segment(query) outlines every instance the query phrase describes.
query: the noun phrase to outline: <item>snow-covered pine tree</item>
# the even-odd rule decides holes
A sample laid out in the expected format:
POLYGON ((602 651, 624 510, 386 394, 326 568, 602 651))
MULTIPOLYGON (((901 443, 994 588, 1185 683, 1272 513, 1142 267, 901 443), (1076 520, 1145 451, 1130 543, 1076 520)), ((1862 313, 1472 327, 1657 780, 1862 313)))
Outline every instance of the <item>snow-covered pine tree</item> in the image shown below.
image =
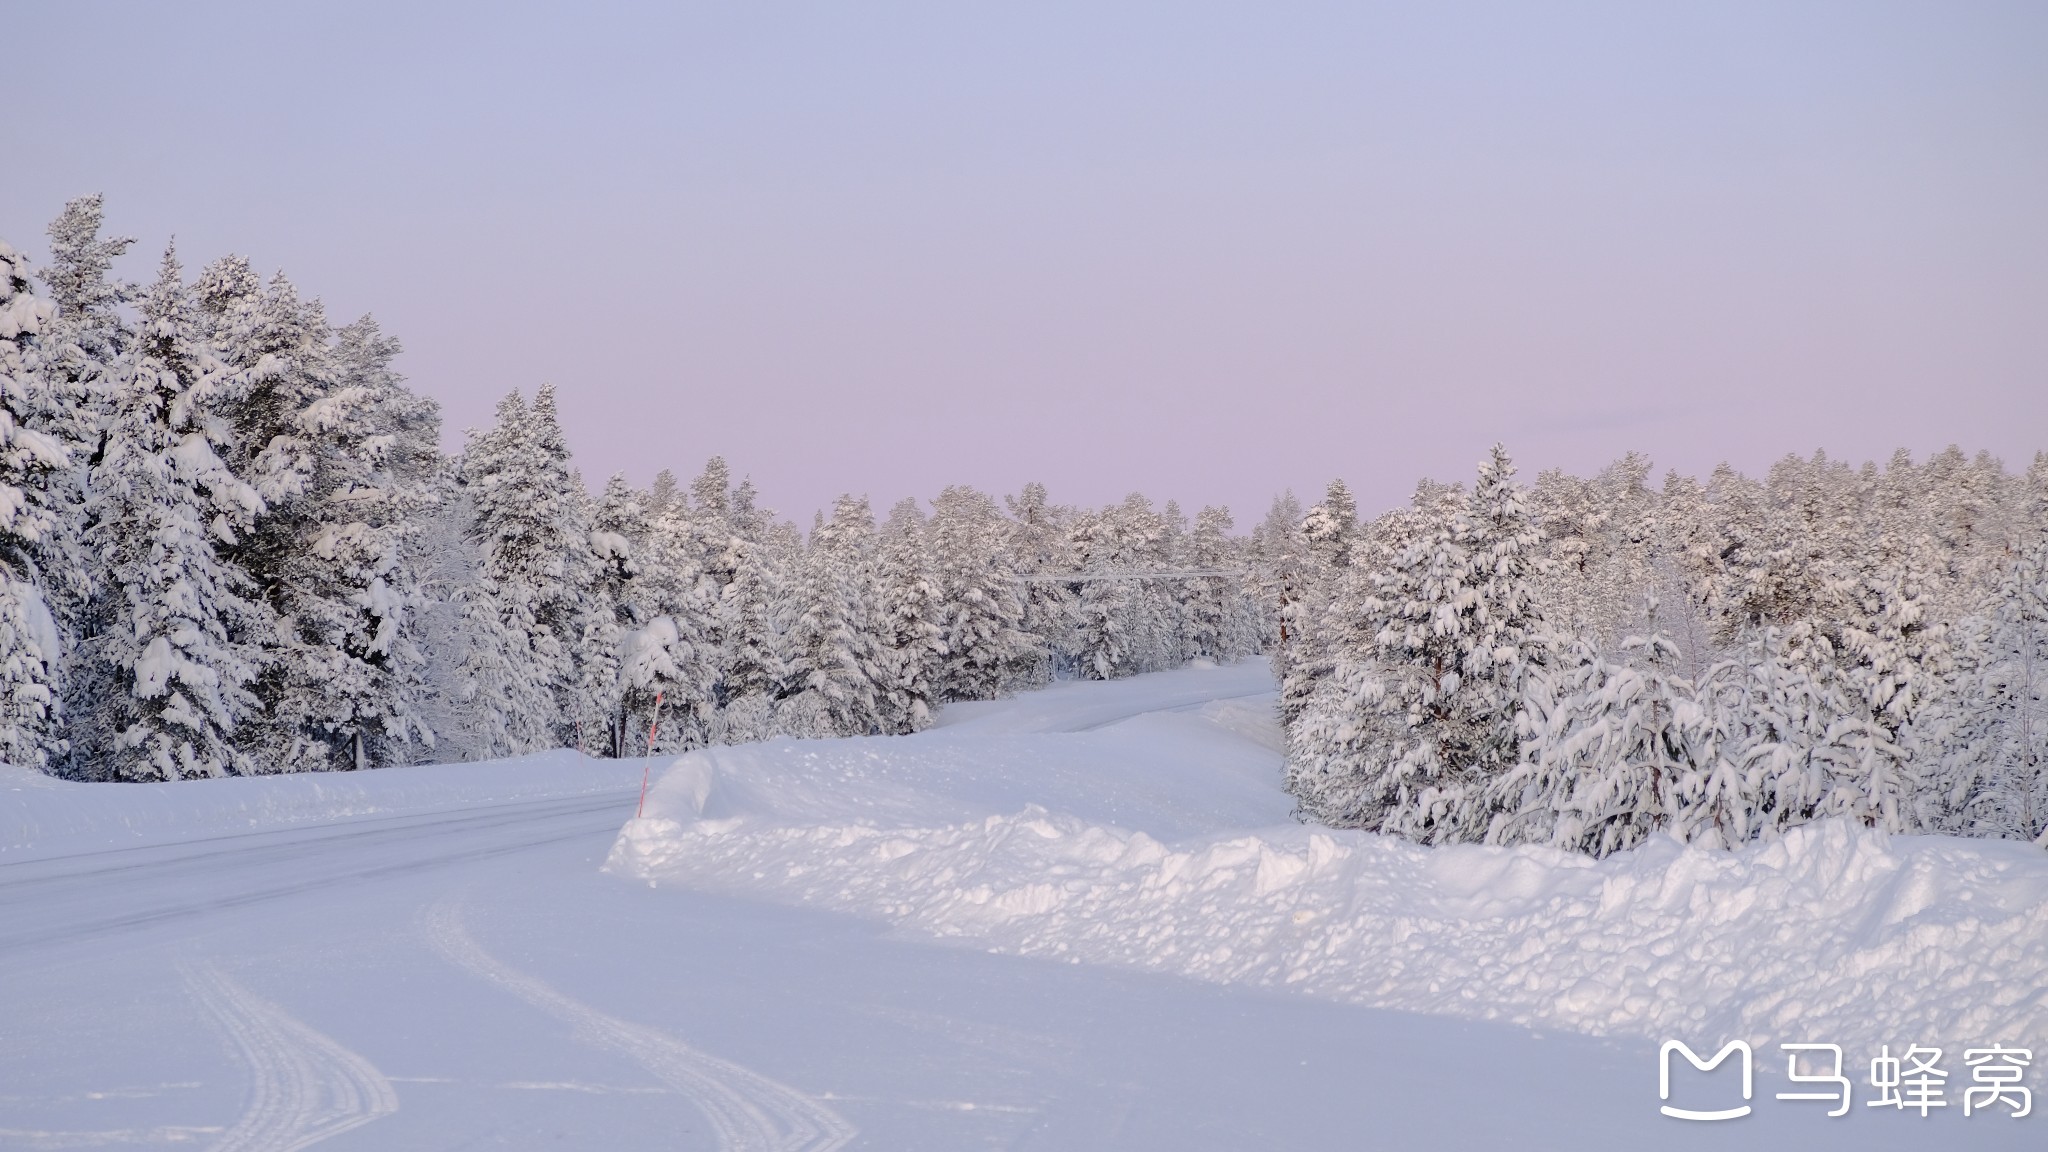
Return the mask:
POLYGON ((1134 674, 1141 655, 1142 638, 1133 634, 1131 603, 1135 591, 1118 560, 1123 551, 1119 520, 1108 510, 1084 511, 1071 522, 1070 537, 1083 578, 1074 611, 1074 652, 1077 673, 1084 679, 1106 680, 1134 674))
POLYGON ((507 435, 487 441, 489 451, 473 459, 465 453, 464 478, 474 491, 475 521, 471 531, 481 547, 481 574, 495 589, 507 621, 517 620, 527 631, 534 680, 544 688, 551 702, 546 715, 520 725, 531 734, 528 749, 573 745, 574 648, 581 634, 582 592, 589 582, 588 499, 573 467, 558 419, 553 385, 542 384, 529 407, 515 403, 516 392, 500 408, 500 427, 507 435))
POLYGON ((1257 607, 1263 615, 1261 645, 1272 655, 1276 680, 1285 674, 1285 663, 1281 621, 1284 612, 1293 600, 1296 588, 1302 578, 1300 570, 1304 547, 1299 538, 1299 527, 1305 513, 1291 489, 1275 497, 1264 520, 1253 530, 1250 547, 1253 568, 1252 587, 1257 607))
POLYGON ((1854 773, 1836 785, 1822 810, 1894 832, 1917 831, 1938 816, 1933 807, 1919 804, 1920 774, 1941 757, 1940 739, 1950 715, 1947 680, 1955 668, 1944 624, 1929 614, 1929 556, 1913 547, 1870 579, 1861 580, 1854 596, 1862 612, 1841 624, 1848 685, 1862 705, 1838 722, 1832 739, 1844 748, 1854 773))
POLYGON ((465 717, 472 754, 481 757, 513 755, 559 747, 563 716, 558 691, 571 681, 568 651, 541 621, 542 592, 536 585, 566 576, 566 529, 581 528, 562 515, 564 501, 574 498, 533 440, 533 414, 516 390, 499 401, 494 425, 480 432, 472 430, 457 469, 468 516, 463 535, 474 548, 474 579, 453 589, 450 599, 460 620, 459 663, 447 695, 471 713, 465 717), (561 485, 544 496, 534 490, 546 479, 561 485))
POLYGON ((1258 622, 1245 593, 1246 579, 1233 571, 1242 563, 1229 534, 1235 524, 1228 509, 1206 505, 1198 514, 1187 542, 1185 562, 1192 571, 1216 573, 1184 579, 1184 628, 1188 655, 1228 663, 1258 649, 1258 622))
POLYGON ((584 605, 583 628, 576 649, 577 682, 574 714, 577 748, 585 753, 613 757, 629 755, 622 671, 622 644, 639 627, 635 586, 640 570, 635 558, 649 532, 639 496, 620 473, 612 475, 595 510, 589 539, 591 578, 584 605))
POLYGON ((247 381, 229 416, 235 445, 234 463, 265 499, 265 511, 225 554, 251 575, 277 624, 266 640, 254 690, 263 708, 244 730, 243 748, 270 771, 357 769, 404 762, 434 744, 422 712, 423 668, 412 617, 419 601, 418 574, 406 561, 426 511, 438 503, 438 407, 410 392, 391 365, 400 348, 367 317, 336 333, 317 303, 304 302, 281 274, 265 290, 241 258, 230 257, 207 267, 196 284, 197 307, 215 351, 247 381))
POLYGON ((1725 727, 1718 749, 1729 770, 1701 780, 1698 790, 1684 797, 1685 824, 1698 830, 1712 824, 1724 844, 1733 845, 1754 837, 1772 838, 1819 815, 1849 810, 1856 775, 1853 761, 1839 741, 1844 717, 1853 718, 1858 709, 1827 638, 1808 622, 1784 628, 1761 627, 1737 655, 1712 668, 1700 695, 1725 727))
POLYGON ((1007 530, 992 498, 967 486, 950 486, 932 502, 931 543, 942 602, 942 637, 946 655, 940 680, 940 700, 991 700, 1033 680, 1045 657, 1037 638, 1023 630, 1023 594, 1002 542, 1007 530))
POLYGON ((1675 826, 1682 796, 1705 785, 1698 777, 1716 767, 1716 731, 1694 699, 1692 685, 1669 672, 1681 654, 1663 635, 1654 633, 1650 638, 1631 637, 1621 643, 1621 661, 1609 661, 1590 640, 1579 638, 1551 664, 1531 668, 1525 682, 1519 759, 1493 783, 1495 814, 1486 837, 1491 843, 1540 843, 1601 857, 1630 848, 1662 829, 1685 833, 1675 826))
MULTIPOLYGON (((71 200, 49 228, 50 263, 38 273, 55 308, 38 337, 39 375, 48 386, 44 395, 49 407, 28 426, 53 436, 69 450, 69 466, 48 476, 46 491, 54 516, 39 549, 44 587, 65 653, 75 652, 95 624, 90 611, 98 598, 94 581, 105 569, 81 535, 87 525, 87 478, 109 424, 115 375, 121 371, 132 335, 118 308, 133 298, 134 286, 112 279, 112 262, 135 243, 127 237, 102 238, 102 199, 98 195, 71 200)), ((60 670, 59 694, 72 714, 79 694, 94 695, 112 688, 73 674, 81 669, 77 660, 66 660, 60 670)))
POLYGON ((663 468, 655 477, 642 500, 643 509, 649 521, 665 513, 679 497, 680 486, 673 472, 663 468))
MULTIPOLYGON (((469 531, 475 520, 470 491, 456 482, 460 461, 444 470, 440 487, 444 494, 439 514, 428 517, 413 563, 422 574, 423 602, 419 613, 420 639, 429 691, 424 702, 426 722, 436 736, 436 754, 455 760, 481 760, 547 747, 547 733, 539 727, 548 714, 549 696, 534 674, 527 623, 508 608, 482 570, 482 550, 469 531)), ((470 449, 474 452, 481 437, 472 431, 470 449)))
POLYGON ((704 469, 692 483, 691 490, 693 508, 701 519, 723 521, 729 516, 731 488, 730 468, 722 456, 713 456, 708 460, 704 469))
POLYGON ((1020 688, 1046 683, 1054 677, 1056 667, 1072 662, 1075 645, 1074 629, 1076 596, 1072 585, 1050 578, 1075 571, 1079 564, 1071 550, 1068 526, 1074 513, 1072 508, 1051 504, 1043 483, 1027 483, 1019 494, 1004 497, 1009 513, 1005 544, 1008 561, 1022 582, 1020 629, 1033 638, 1041 658, 1017 681, 1020 688))
POLYGON ((1588 480, 1553 471, 1542 474, 1530 492, 1531 512, 1544 530, 1549 571, 1537 581, 1537 593, 1553 626, 1589 638, 1606 650, 1613 650, 1624 637, 1644 632, 1646 607, 1654 585, 1656 493, 1647 486, 1650 461, 1639 453, 1629 453, 1588 480))
POLYGON ((783 558, 792 552, 764 535, 743 537, 736 561, 734 580, 726 587, 723 611, 730 624, 722 673, 722 741, 740 743, 768 739, 777 733, 775 711, 778 701, 788 694, 791 674, 785 634, 790 605, 788 570, 783 558))
POLYGON ((1352 571, 1352 547, 1360 538, 1354 499, 1342 479, 1333 479, 1326 488, 1325 500, 1304 514, 1298 535, 1301 548, 1298 580, 1280 619, 1286 639, 1275 651, 1276 674, 1281 686, 1280 709, 1283 726, 1293 726, 1317 690, 1321 680, 1332 673, 1340 657, 1342 624, 1333 625, 1332 614, 1347 585, 1356 593, 1361 574, 1352 571))
POLYGON ((55 405, 50 371, 54 358, 41 342, 54 314, 53 305, 33 294, 28 259, 0 240, 0 762, 38 768, 48 767, 66 748, 60 718, 58 685, 64 645, 43 588, 43 560, 51 555, 66 503, 52 492, 52 479, 64 477, 72 458, 63 440, 38 428, 55 405))
POLYGON ((875 608, 874 521, 866 499, 843 495, 836 503, 832 519, 815 526, 796 591, 796 615, 789 634, 791 696, 782 703, 777 720, 789 735, 814 738, 878 733, 882 717, 879 692, 886 680, 875 608))
POLYGON ((659 705, 661 716, 657 749, 666 752, 687 750, 722 739, 720 633, 724 611, 716 575, 707 569, 707 554, 715 558, 726 537, 721 526, 704 523, 704 515, 678 496, 650 521, 636 598, 643 628, 625 638, 625 708, 640 732, 645 734, 659 705))
MULTIPOLYGON (((1142 581, 1151 603, 1155 636, 1152 647, 1153 655, 1147 670, 1161 670, 1180 666, 1188 660, 1187 634, 1189 609, 1187 599, 1191 586, 1187 580, 1172 576, 1161 576, 1142 581)), ((1177 501, 1169 499, 1164 506, 1151 520, 1156 529, 1147 564, 1156 571, 1177 573, 1187 567, 1187 540, 1189 525, 1177 501)))
POLYGON ((1497 801, 1492 785, 1520 757, 1518 722, 1526 670, 1542 659, 1546 636, 1531 593, 1541 540, 1504 449, 1497 445, 1480 467, 1478 481, 1461 515, 1403 551, 1359 608, 1367 617, 1352 627, 1378 625, 1370 655, 1343 651, 1290 728, 1290 785, 1306 814, 1326 822, 1378 829, 1430 843, 1481 840, 1490 829, 1497 801))
POLYGON ((945 655, 940 594, 928 542, 926 522, 916 500, 908 497, 895 506, 881 532, 877 557, 877 628, 881 642, 879 658, 885 675, 878 698, 883 732, 906 735, 930 727, 937 709, 939 680, 945 655))
MULTIPOLYGON (((1936 784, 1942 829, 1960 834, 2048 843, 2048 531, 2021 533, 2017 553, 1983 611, 1965 621, 1954 716, 1936 784)), ((2041 501, 2041 527, 2048 528, 2048 500, 2041 501)), ((2037 457, 2035 471, 2048 473, 2048 457, 2037 457)))
POLYGON ((256 672, 256 642, 270 623, 246 573, 220 556, 264 509, 260 494, 221 459, 229 430, 219 411, 245 384, 211 354, 173 253, 167 250, 158 279, 140 301, 141 324, 133 348, 116 373, 112 422, 89 478, 90 531, 104 544, 100 599, 90 613, 97 618, 82 649, 92 703, 73 718, 79 771, 97 778, 146 780, 239 774, 253 767, 236 744, 237 728, 258 706, 248 687, 256 672))

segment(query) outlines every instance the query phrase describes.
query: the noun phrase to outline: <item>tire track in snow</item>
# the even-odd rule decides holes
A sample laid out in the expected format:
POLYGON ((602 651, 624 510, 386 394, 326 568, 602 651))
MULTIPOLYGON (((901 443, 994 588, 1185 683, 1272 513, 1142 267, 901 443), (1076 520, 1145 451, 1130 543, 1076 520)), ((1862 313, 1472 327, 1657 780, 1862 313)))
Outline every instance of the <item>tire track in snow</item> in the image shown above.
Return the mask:
POLYGON ((396 1111, 399 1102, 389 1081, 367 1060, 247 990, 209 964, 183 962, 180 966, 188 988, 229 1036, 249 1067, 252 1097, 242 1116, 210 1146, 211 1152, 296 1152, 396 1111))
POLYGON ((832 1152, 850 1142, 859 1131, 839 1114, 804 1093, 730 1061, 708 1055, 654 1028, 612 1017, 563 994, 538 979, 511 968, 485 952, 467 932, 458 907, 451 902, 434 907, 425 917, 433 947, 446 959, 572 1026, 578 1040, 627 1055, 664 1083, 687 1095, 708 1119, 722 1149, 732 1152, 832 1152))

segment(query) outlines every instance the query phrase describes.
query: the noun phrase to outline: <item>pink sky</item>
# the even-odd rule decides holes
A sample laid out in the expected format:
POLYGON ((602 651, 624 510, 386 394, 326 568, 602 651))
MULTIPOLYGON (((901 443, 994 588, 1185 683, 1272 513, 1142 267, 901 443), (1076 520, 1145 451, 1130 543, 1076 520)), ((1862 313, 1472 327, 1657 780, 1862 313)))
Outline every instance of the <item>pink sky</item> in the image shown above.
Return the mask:
POLYGON ((1495 438, 1525 466, 1589 470, 1633 447, 1693 473, 1724 459, 1755 471, 1789 450, 1883 459, 1895 446, 1988 448, 2018 467, 2048 440, 2048 7, 1962 4, 1436 5, 597 6, 277 11, 267 4, 170 10, 79 3, 11 14, 10 114, 0 117, 0 236, 40 256, 43 225, 70 195, 105 192, 113 227, 139 237, 138 277, 173 233, 190 262, 231 250, 285 271, 342 319, 369 309, 407 344, 404 371, 445 405, 453 447, 507 389, 553 380, 586 478, 691 471, 719 452, 797 519, 845 489, 882 505, 961 481, 1004 493, 1039 478, 1061 499, 1103 503, 1134 488, 1187 505, 1227 501, 1248 527, 1274 492, 1348 478, 1369 511, 1401 500, 1420 474, 1461 479, 1495 438))

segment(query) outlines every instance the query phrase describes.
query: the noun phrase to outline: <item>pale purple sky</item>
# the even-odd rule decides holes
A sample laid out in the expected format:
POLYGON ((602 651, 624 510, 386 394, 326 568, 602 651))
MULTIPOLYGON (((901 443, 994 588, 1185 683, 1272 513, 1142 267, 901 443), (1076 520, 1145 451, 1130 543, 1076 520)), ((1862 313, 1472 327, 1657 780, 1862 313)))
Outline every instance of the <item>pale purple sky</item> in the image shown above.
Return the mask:
POLYGON ((1401 501, 1420 474, 1460 480, 1496 438, 1524 467, 1590 470, 1634 447, 1688 473, 1820 448, 1857 459, 1960 442, 2023 466, 2048 431, 2048 5, 2014 4, 1131 4, 125 5, 46 1, 9 7, 0 127, 0 236, 41 257, 44 225, 71 195, 105 192, 112 228, 142 239, 128 273, 142 278, 173 232, 190 265, 231 250, 286 272, 341 320, 371 310, 409 349, 401 367, 445 408, 453 447, 507 389, 557 383, 572 449, 593 485, 614 469, 643 484, 663 465, 687 476, 717 452, 797 519, 846 488, 888 503, 962 481, 1001 493, 1041 478, 1057 499, 1101 503, 1135 488, 1188 506, 1227 501, 1247 528, 1281 487, 1310 497, 1341 474, 1371 511, 1401 501))

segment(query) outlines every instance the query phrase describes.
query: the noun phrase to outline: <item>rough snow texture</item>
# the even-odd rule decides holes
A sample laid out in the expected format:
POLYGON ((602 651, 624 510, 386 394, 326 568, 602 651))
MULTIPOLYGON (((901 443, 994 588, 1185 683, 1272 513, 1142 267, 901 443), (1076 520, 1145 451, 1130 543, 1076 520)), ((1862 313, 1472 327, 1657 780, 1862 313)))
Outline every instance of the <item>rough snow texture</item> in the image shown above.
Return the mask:
POLYGON ((61 780, 30 769, 0 765, 0 859, 195 839, 240 832, 268 831, 305 823, 439 810, 637 788, 644 766, 638 761, 590 760, 566 750, 489 763, 395 767, 372 774, 334 773, 114 785, 61 780))
MULTIPOLYGON (((1043 694, 910 739, 792 742, 693 753, 675 762, 616 843, 609 867, 618 873, 847 911, 1004 952, 1141 968, 1378 1006, 1626 1036, 1746 1036, 1754 1043, 1809 1040, 1870 1048, 1887 1043, 2048 1045, 2048 857, 2026 845, 1931 837, 1891 837, 1832 821, 1793 830, 1780 842, 1730 851, 1689 847, 1665 837, 1599 862, 1549 848, 1421 847, 1380 835, 1287 825, 1270 698, 1224 700, 1071 733, 1052 733, 1043 694)), ((1196 669, 1135 682, 1169 705, 1196 669)))

